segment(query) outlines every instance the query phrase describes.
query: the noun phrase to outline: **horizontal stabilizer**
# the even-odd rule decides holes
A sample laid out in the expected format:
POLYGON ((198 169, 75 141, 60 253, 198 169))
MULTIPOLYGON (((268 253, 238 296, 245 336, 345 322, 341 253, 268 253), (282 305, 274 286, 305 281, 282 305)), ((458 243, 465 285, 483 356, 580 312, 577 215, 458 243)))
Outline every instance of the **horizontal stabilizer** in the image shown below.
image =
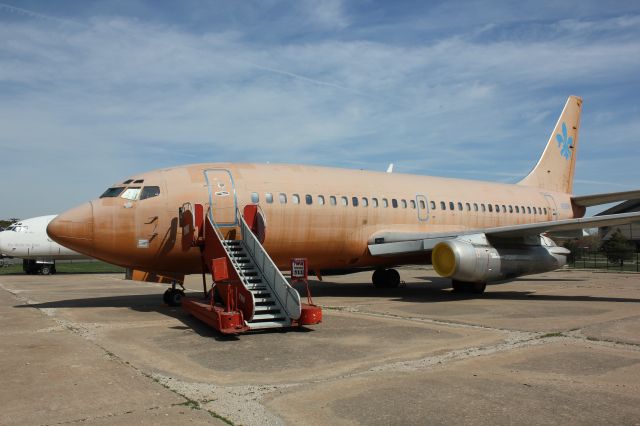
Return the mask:
POLYGON ((633 191, 629 191, 589 195, 573 197, 572 198, 573 203, 579 206, 585 207, 589 207, 604 204, 620 201, 625 201, 629 200, 640 199, 640 190, 635 190, 633 191))

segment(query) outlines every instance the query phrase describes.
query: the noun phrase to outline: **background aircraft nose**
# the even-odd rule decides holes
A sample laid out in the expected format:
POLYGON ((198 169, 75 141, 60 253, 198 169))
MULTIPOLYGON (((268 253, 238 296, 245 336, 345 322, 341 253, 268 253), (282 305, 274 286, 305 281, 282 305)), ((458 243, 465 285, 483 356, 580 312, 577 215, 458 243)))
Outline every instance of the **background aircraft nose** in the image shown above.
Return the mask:
POLYGON ((93 250, 94 229, 93 210, 93 204, 90 202, 81 205, 63 213, 50 222, 47 228, 47 234, 56 242, 68 248, 84 254, 90 255, 93 250))

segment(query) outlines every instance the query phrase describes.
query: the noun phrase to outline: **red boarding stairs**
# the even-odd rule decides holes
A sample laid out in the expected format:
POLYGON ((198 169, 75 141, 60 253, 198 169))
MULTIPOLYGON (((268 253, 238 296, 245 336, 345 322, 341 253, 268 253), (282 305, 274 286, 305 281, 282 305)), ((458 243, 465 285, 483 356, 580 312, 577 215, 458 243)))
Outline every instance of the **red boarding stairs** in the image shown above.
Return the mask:
POLYGON ((200 248, 203 265, 203 282, 205 299, 183 298, 182 307, 194 316, 224 334, 237 334, 253 330, 278 329, 321 323, 322 317, 321 308, 312 304, 309 294, 307 304, 301 303, 299 294, 283 276, 256 236, 258 228, 258 205, 245 205, 243 216, 236 210, 236 226, 222 228, 217 225, 210 210, 205 214, 203 205, 186 203, 180 210, 180 221, 183 231, 183 248, 195 246, 200 248), (205 271, 211 272, 214 283, 207 293, 205 271))

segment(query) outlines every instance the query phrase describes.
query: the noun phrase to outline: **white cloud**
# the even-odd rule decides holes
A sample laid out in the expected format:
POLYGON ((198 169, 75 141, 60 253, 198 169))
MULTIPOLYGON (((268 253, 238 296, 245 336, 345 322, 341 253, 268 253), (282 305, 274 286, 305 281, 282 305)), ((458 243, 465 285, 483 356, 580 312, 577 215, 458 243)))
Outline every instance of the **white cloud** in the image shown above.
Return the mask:
MULTIPOLYGON (((189 161, 290 161, 384 169, 389 158, 394 158, 397 170, 482 178, 493 176, 508 178, 527 172, 539 154, 568 94, 585 95, 585 120, 596 120, 600 127, 585 128, 599 135, 606 130, 609 140, 591 140, 593 147, 628 146, 640 131, 625 104, 596 104, 587 95, 605 100, 602 87, 608 87, 608 98, 626 97, 629 85, 638 90, 640 39, 628 36, 637 17, 626 16, 605 20, 605 26, 621 33, 593 40, 588 36, 598 28, 593 21, 561 21, 564 33, 556 39, 476 40, 474 30, 431 40, 397 43, 349 38, 322 37, 276 43, 255 43, 247 36, 250 30, 191 32, 178 26, 118 17, 95 17, 77 26, 38 21, 6 22, 0 28, 3 49, 0 58, 0 148, 15 157, 1 172, 6 180, 18 177, 32 190, 56 175, 52 184, 66 196, 44 195, 36 203, 25 189, 5 186, 0 192, 3 201, 0 216, 30 216, 66 208, 98 194, 103 187, 133 172, 189 161)), ((340 2, 308 3, 302 5, 304 18, 314 17, 323 28, 346 29, 353 25, 340 2)), ((604 171, 590 168, 590 175, 578 175, 587 182, 604 171)), ((628 178, 638 180, 637 171, 628 178)))

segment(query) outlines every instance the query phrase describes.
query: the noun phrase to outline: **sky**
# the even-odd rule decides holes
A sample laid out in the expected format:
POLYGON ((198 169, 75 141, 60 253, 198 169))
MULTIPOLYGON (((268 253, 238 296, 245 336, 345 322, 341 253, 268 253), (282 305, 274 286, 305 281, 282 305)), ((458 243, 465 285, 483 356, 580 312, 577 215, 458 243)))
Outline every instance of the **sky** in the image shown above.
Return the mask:
POLYGON ((535 165, 569 94, 584 98, 574 191, 577 195, 640 189, 640 3, 628 1, 541 1, 525 3, 507 1, 282 1, 128 0, 96 1, 0 0, 0 218, 23 218, 58 213, 98 196, 110 185, 136 173, 176 165, 201 162, 287 162, 384 171, 392 161, 397 172, 516 183, 535 165))

